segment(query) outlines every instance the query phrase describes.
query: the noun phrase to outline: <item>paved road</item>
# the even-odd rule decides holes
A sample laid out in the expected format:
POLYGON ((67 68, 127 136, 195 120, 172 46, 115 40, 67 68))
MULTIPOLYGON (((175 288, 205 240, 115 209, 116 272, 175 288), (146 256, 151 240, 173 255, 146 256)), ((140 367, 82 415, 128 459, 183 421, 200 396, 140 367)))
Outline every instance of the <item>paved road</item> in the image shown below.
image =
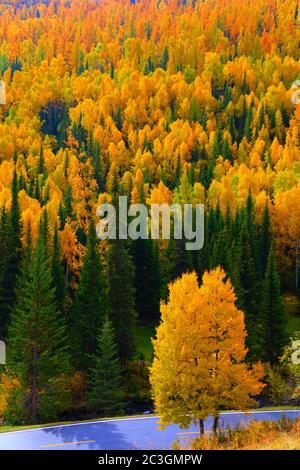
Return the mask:
MULTIPOLYGON (((192 426, 187 430, 181 430, 176 424, 163 431, 158 430, 158 418, 150 416, 133 418, 81 423, 5 433, 0 433, 0 450, 74 450, 130 450, 137 449, 144 450, 148 449, 157 450, 170 449, 174 440, 179 439, 183 444, 198 434, 198 427, 192 426)), ((253 420, 277 420, 284 416, 294 419, 300 416, 300 410, 292 410, 288 411, 257 411, 250 414, 228 412, 221 415, 220 423, 222 427, 232 426, 253 420)), ((209 419, 205 423, 206 429, 210 429, 213 421, 209 419)))

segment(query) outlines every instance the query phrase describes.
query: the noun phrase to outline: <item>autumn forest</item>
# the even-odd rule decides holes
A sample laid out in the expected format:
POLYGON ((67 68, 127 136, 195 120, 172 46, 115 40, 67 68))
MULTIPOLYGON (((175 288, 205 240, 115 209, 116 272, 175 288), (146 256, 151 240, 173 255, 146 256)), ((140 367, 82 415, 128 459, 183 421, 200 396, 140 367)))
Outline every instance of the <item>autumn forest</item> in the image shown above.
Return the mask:
POLYGON ((6 103, 0 106, 0 339, 6 342, 8 360, 0 368, 0 419, 9 424, 19 424, 137 413, 157 408, 166 425, 178 421, 178 410, 195 412, 200 421, 219 410, 242 408, 259 404, 298 404, 300 395, 300 370, 289 359, 292 341, 300 337, 300 105, 295 99, 295 83, 300 77, 300 18, 298 0, 13 0, 0 2, 0 78, 6 85, 6 103), (186 251, 185 240, 98 240, 96 208, 103 202, 117 203, 119 195, 125 195, 131 203, 154 204, 205 204, 205 244, 200 251, 186 251), (183 377, 180 387, 171 373, 176 370, 183 377), (185 398, 198 388, 197 403, 185 398))

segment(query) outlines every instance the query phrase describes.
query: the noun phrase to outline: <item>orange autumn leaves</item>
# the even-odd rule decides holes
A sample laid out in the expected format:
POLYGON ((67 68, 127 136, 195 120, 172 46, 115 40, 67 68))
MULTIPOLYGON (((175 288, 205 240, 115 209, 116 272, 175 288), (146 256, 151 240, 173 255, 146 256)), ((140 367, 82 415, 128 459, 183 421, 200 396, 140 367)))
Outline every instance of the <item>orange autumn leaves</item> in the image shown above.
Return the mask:
POLYGON ((153 389, 153 397, 157 411, 161 418, 161 425, 165 426, 174 422, 186 426, 192 421, 204 420, 208 415, 217 416, 222 409, 247 409, 255 404, 254 397, 258 395, 264 386, 261 381, 264 374, 262 364, 255 364, 251 368, 243 362, 247 353, 245 342, 246 334, 243 314, 235 305, 236 296, 229 279, 225 280, 225 273, 220 267, 205 273, 200 287, 195 273, 186 274, 169 286, 169 301, 161 304, 162 321, 157 330, 157 336, 154 342, 155 358, 152 366, 150 379, 153 389))

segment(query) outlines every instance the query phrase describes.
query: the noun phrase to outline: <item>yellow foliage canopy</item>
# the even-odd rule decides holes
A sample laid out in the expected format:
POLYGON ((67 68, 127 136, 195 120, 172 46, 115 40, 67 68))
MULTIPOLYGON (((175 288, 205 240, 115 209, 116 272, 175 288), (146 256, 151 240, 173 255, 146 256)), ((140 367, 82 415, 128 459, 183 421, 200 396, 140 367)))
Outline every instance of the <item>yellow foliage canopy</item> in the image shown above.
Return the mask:
POLYGON ((155 357, 151 370, 150 380, 153 388, 153 399, 163 427, 175 422, 184 427, 210 415, 217 417, 220 411, 226 409, 245 409, 255 404, 254 397, 260 393, 264 386, 261 381, 264 374, 262 364, 257 364, 250 368, 243 361, 247 353, 245 342, 246 335, 243 312, 237 309, 235 303, 236 297, 230 280, 225 280, 225 273, 220 267, 204 274, 202 284, 199 288, 196 273, 186 274, 169 286, 169 301, 161 304, 162 321, 157 330, 157 336, 154 342, 155 357))

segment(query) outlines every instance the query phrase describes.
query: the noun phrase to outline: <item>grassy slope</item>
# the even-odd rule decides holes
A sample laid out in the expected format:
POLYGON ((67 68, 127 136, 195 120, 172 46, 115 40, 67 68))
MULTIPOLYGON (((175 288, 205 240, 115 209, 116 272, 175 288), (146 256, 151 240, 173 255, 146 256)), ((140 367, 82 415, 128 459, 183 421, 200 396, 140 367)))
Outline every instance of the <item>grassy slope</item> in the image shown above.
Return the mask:
POLYGON ((153 348, 151 340, 155 335, 155 328, 151 326, 147 325, 140 325, 138 324, 135 328, 134 334, 135 338, 135 342, 137 354, 138 357, 142 356, 148 364, 151 364, 153 356, 153 348))

